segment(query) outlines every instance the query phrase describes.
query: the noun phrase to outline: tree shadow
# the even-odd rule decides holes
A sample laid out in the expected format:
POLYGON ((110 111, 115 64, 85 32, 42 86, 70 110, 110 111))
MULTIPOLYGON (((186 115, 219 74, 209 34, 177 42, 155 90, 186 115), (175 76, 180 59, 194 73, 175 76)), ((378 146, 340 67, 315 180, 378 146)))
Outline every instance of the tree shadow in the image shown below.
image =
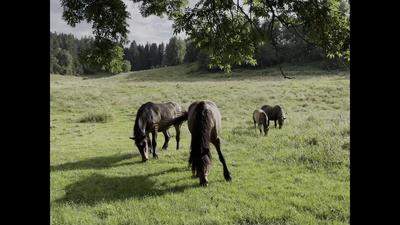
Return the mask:
MULTIPOLYGON (((110 177, 99 174, 94 174, 72 184, 68 185, 65 189, 66 194, 62 198, 55 200, 55 203, 63 203, 70 202, 78 204, 82 204, 93 205, 99 202, 105 202, 128 199, 133 198, 142 199, 148 196, 161 196, 167 193, 176 193, 183 192, 185 189, 199 186, 197 182, 192 184, 174 186, 175 181, 172 181, 167 184, 158 185, 155 188, 156 181, 151 177, 159 176, 173 172, 178 172, 187 170, 188 169, 183 167, 181 168, 174 168, 147 175, 143 175, 124 177, 110 177)), ((179 177, 178 181, 184 179, 179 177)))
POLYGON ((127 154, 117 154, 109 156, 105 156, 90 158, 85 160, 74 162, 70 162, 53 166, 50 166, 50 170, 51 172, 68 170, 91 169, 102 169, 106 168, 126 165, 131 164, 141 163, 141 161, 137 161, 121 164, 115 164, 117 163, 124 160, 128 159, 132 159, 134 154, 130 153, 125 153, 127 154))

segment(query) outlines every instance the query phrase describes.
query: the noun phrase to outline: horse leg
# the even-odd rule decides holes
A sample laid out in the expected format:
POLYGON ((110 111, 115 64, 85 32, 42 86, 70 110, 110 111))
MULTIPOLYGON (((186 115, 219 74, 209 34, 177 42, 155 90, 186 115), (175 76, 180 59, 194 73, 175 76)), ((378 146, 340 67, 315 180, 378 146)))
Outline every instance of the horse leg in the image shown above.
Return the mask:
POLYGON ((207 179, 208 174, 203 173, 205 172, 200 172, 199 178, 200 180, 200 185, 203 186, 208 186, 208 177, 207 179))
POLYGON ((262 126, 264 126, 263 133, 264 131, 264 136, 267 136, 268 135, 269 125, 268 120, 264 122, 266 123, 262 126))
POLYGON ((199 174, 198 174, 194 164, 193 161, 192 156, 190 156, 189 161, 189 166, 191 163, 192 177, 193 178, 195 178, 199 176, 199 174))
POLYGON ((260 127, 260 134, 263 135, 264 133, 263 134, 264 127, 262 123, 259 127, 260 127))
POLYGON ((176 148, 178 151, 179 147, 180 135, 180 129, 181 125, 175 125, 176 135, 176 141, 177 145, 176 148))
POLYGON ((195 168, 192 168, 192 178, 194 178, 198 177, 198 173, 197 175, 196 170, 195 168))
POLYGON ((148 133, 146 136, 146 137, 148 145, 149 149, 148 147, 150 153, 152 153, 152 144, 148 133))
POLYGON ((157 134, 157 130, 153 131, 152 132, 152 140, 153 154, 153 158, 158 158, 158 155, 156 153, 156 148, 157 144, 156 142, 157 134))
POLYGON ((165 140, 163 145, 162 148, 163 150, 167 150, 168 147, 168 143, 170 139, 170 135, 168 131, 168 130, 164 131, 163 132, 165 140))
POLYGON ((274 121, 274 125, 276 129, 277 128, 277 124, 275 119, 274 121))
POLYGON ((212 141, 213 145, 215 146, 218 153, 219 159, 223 166, 223 174, 226 181, 231 181, 232 179, 232 178, 228 169, 223 155, 221 151, 220 144, 220 140, 218 136, 216 139, 212 141))

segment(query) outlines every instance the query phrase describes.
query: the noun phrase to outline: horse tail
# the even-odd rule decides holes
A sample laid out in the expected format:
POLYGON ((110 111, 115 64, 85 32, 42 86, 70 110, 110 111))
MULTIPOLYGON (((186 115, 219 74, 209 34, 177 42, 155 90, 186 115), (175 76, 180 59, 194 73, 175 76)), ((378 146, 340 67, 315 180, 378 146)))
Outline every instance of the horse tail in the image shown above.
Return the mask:
POLYGON ((184 111, 180 113, 182 114, 172 119, 166 121, 162 121, 158 123, 159 127, 161 125, 164 127, 169 127, 173 125, 177 125, 182 123, 188 119, 188 112, 186 111, 184 111))
POLYGON ((182 123, 188 119, 188 112, 186 111, 182 111, 181 114, 182 115, 180 115, 175 118, 171 120, 171 125, 181 124, 182 123))

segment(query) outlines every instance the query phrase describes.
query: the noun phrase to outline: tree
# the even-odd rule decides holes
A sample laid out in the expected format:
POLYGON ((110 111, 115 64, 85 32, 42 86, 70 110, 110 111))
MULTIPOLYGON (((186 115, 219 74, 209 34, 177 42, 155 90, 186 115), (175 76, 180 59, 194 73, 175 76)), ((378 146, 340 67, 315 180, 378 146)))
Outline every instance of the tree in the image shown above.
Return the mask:
POLYGON ((129 48, 129 51, 131 55, 131 58, 129 59, 131 63, 131 69, 133 70, 137 70, 135 69, 139 68, 139 54, 138 47, 135 41, 132 41, 132 42, 129 48))
POLYGON ((50 73, 52 74, 59 73, 59 72, 61 68, 58 63, 58 59, 53 55, 50 55, 50 73))
POLYGON ((81 59, 86 68, 93 68, 96 70, 102 69, 113 74, 120 73, 122 70, 123 60, 123 56, 124 52, 122 47, 117 45, 116 46, 110 41, 106 39, 102 40, 96 39, 95 40, 92 47, 87 49, 81 53, 81 59), (100 54, 107 48, 107 55, 100 54))
POLYGON ((71 54, 66 50, 65 49, 61 49, 58 53, 56 57, 58 62, 59 68, 57 68, 58 72, 63 75, 69 74, 73 74, 73 58, 71 54))
POLYGON ((184 57, 186 48, 185 43, 184 41, 179 38, 175 37, 172 37, 169 41, 169 42, 166 48, 166 64, 170 66, 175 65, 182 64, 183 62, 184 57))
POLYGON ((276 65, 279 61, 275 54, 274 49, 271 43, 264 43, 256 48, 255 54, 255 58, 257 62, 257 65, 261 67, 265 67, 269 66, 276 65))
MULTIPOLYGON (((296 63, 302 63, 310 61, 323 61, 322 53, 321 49, 310 44, 306 42, 297 35, 296 36, 293 28, 287 28, 279 24, 275 24, 272 29, 276 36, 276 46, 274 47, 271 42, 265 42, 260 45, 256 47, 255 56, 253 57, 257 60, 257 65, 262 67, 275 65, 279 63, 285 62, 296 63), (276 54, 275 49, 279 49, 279 54, 276 54)), ((262 25, 262 29, 266 32, 270 25, 271 25, 271 21, 267 21, 262 25)), ((304 35, 303 28, 302 26, 299 26, 295 29, 302 35, 304 35)))
POLYGON ((165 53, 165 49, 163 41, 160 45, 159 43, 158 50, 158 60, 157 64, 161 66, 162 66, 163 60, 165 53))
POLYGON ((130 15, 126 10, 126 6, 122 0, 106 0, 92 1, 84 0, 80 1, 72 0, 61 0, 61 4, 64 10, 63 13, 63 17, 69 25, 73 26, 85 20, 87 22, 92 25, 95 40, 92 47, 93 49, 89 52, 85 58, 86 65, 87 64, 97 68, 101 63, 107 72, 115 73, 118 71, 122 71, 122 61, 123 49, 120 47, 126 42, 128 30, 128 24, 126 20, 130 15))
POLYGON ((127 72, 131 71, 131 64, 129 60, 125 60, 123 61, 122 72, 127 72))
POLYGON ((156 43, 152 43, 150 47, 149 53, 150 67, 154 68, 155 67, 159 65, 159 56, 158 47, 156 43))
POLYGON ((144 59, 145 55, 145 50, 143 45, 138 45, 138 56, 136 61, 135 61, 137 65, 138 66, 135 68, 133 69, 137 70, 141 70, 145 69, 144 59))
POLYGON ((144 61, 142 61, 143 63, 144 69, 149 69, 151 68, 150 55, 150 47, 149 43, 146 43, 145 47, 144 48, 144 52, 142 60, 144 61))
POLYGON ((210 65, 210 60, 209 56, 207 52, 203 50, 200 50, 200 51, 197 57, 198 65, 200 69, 205 70, 209 70, 210 68, 209 63, 210 65))
POLYGON ((110 56, 111 60, 105 60, 104 65, 105 70, 114 74, 115 74, 119 73, 123 71, 123 64, 124 66, 123 57, 123 48, 119 46, 116 46, 112 51, 110 56))
POLYGON ((86 60, 88 53, 89 55, 92 48, 93 50, 94 42, 95 41, 93 38, 89 37, 83 37, 80 41, 78 47, 78 58, 80 63, 82 67, 82 70, 84 74, 92 74, 100 71, 101 70, 101 66, 96 64, 90 63, 86 60))
MULTIPOLYGON (((229 71, 232 64, 255 64, 254 53, 258 45, 269 40, 276 50, 276 37, 269 28, 266 32, 261 29, 261 21, 270 20, 272 26, 277 23, 286 28, 290 28, 305 41, 321 48, 327 57, 342 57, 349 61, 350 52, 349 17, 347 1, 341 0, 253 0, 245 1, 223 0, 207 0, 199 1, 193 8, 187 7, 187 0, 133 0, 133 2, 141 2, 140 12, 144 16, 155 15, 159 16, 167 15, 170 20, 174 20, 174 34, 184 31, 196 45, 210 54, 210 65, 229 71), (296 29, 300 25, 304 27, 304 35, 299 34, 296 29)), ((126 19, 130 17, 122 0, 79 1, 73 0, 61 0, 64 8, 63 16, 67 23, 73 26, 83 20, 92 23, 96 39, 107 39, 116 43, 125 41, 128 32, 126 19)), ((108 49, 97 53, 105 55, 108 49)))
POLYGON ((188 40, 186 40, 186 52, 184 58, 184 62, 187 63, 195 62, 197 59, 199 52, 200 49, 196 47, 194 43, 192 41, 188 40))

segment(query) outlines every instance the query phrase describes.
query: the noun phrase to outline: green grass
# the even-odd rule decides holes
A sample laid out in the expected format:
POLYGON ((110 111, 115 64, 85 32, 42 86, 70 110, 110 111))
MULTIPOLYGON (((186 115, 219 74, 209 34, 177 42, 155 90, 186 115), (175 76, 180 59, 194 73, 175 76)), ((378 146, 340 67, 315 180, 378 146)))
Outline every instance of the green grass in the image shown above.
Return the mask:
MULTIPOLYGON (((284 67, 286 73, 297 78, 293 80, 283 79, 276 69, 234 71, 231 76, 196 72, 192 64, 110 76, 82 77, 51 75, 51 169, 50 175, 51 189, 51 225, 102 224, 288 224, 349 224, 350 210, 349 191, 349 73, 336 71, 328 72, 309 67, 284 67), (232 183, 225 182, 216 151, 212 149, 213 163, 209 177, 209 186, 205 188, 198 186, 198 179, 192 179, 188 163, 190 136, 186 122, 182 127, 180 151, 175 150, 175 138, 171 139, 168 151, 159 150, 159 159, 151 159, 143 164, 138 152, 130 139, 136 111, 146 101, 161 102, 173 100, 187 108, 192 101, 210 99, 218 105, 222 115, 222 150, 233 177, 232 183), (271 128, 267 137, 261 137, 252 125, 252 112, 264 104, 281 104, 287 113, 287 118, 282 129, 271 128), (81 118, 92 122, 92 117, 106 119, 100 123, 80 123, 81 118)), ((162 146, 164 136, 158 135, 158 146, 162 146)), ((171 134, 175 134, 174 129, 170 129, 171 134)))

